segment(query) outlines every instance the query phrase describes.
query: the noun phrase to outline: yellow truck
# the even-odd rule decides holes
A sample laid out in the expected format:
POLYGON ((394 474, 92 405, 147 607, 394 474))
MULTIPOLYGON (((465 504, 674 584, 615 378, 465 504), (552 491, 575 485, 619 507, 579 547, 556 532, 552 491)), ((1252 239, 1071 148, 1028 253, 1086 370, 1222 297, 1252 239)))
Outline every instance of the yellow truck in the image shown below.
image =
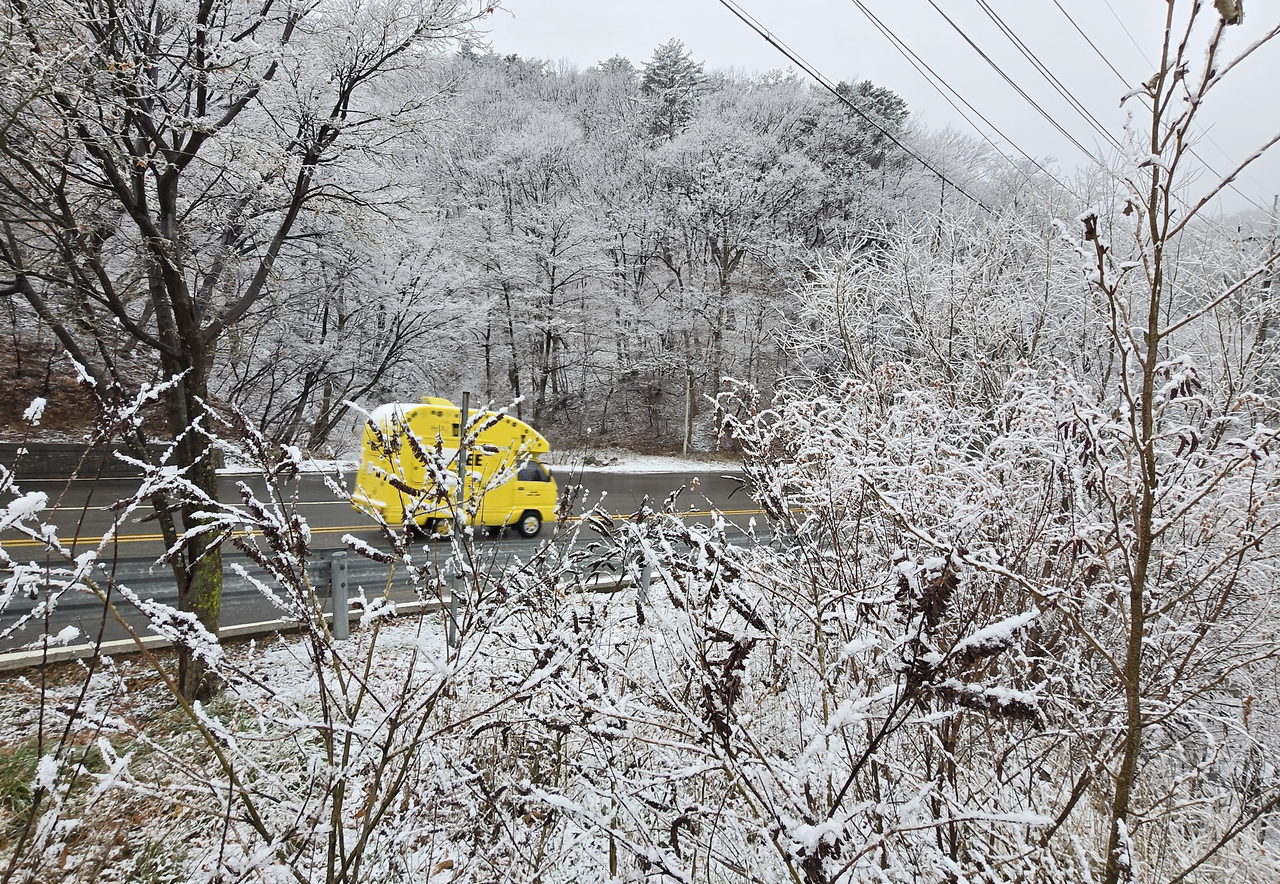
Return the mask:
MULTIPOLYGON (((357 509, 393 525, 409 525, 430 533, 447 531, 457 518, 457 458, 462 427, 461 409, 445 398, 424 397, 421 402, 383 405, 372 412, 363 432, 361 455, 352 502, 357 509)), ((467 441, 463 508, 466 524, 498 529, 513 525, 524 538, 537 536, 543 524, 554 520, 558 488, 548 469, 538 459, 550 450, 548 440, 527 424, 503 413, 470 411, 467 425, 472 430, 467 441)))

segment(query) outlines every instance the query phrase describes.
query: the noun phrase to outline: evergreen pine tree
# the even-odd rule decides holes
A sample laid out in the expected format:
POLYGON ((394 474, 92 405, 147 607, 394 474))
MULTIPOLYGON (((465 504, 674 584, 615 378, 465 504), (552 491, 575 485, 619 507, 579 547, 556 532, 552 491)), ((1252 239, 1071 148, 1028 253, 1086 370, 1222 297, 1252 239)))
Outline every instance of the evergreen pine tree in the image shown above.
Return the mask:
POLYGON ((641 90, 654 101, 651 111, 650 131, 656 136, 672 139, 687 126, 692 117, 699 96, 706 82, 702 63, 694 62, 679 39, 673 39, 656 48, 651 59, 644 65, 641 90))

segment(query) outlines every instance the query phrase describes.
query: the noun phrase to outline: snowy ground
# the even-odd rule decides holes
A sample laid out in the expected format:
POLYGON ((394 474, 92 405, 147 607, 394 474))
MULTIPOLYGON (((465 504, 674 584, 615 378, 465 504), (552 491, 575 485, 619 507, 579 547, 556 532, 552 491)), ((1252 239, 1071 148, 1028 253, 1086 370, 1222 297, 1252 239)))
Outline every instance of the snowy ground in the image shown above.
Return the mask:
MULTIPOLYGON (((333 474, 339 472, 350 472, 355 470, 358 464, 357 457, 353 456, 336 459, 326 459, 304 458, 301 462, 301 472, 333 474)), ((218 471, 220 475, 243 475, 257 473, 261 471, 249 465, 233 462, 228 462, 226 466, 218 471)))
POLYGON ((728 469, 740 466, 740 460, 728 455, 703 455, 691 457, 660 455, 647 455, 624 451, 603 450, 586 453, 578 452, 552 452, 548 460, 551 465, 562 470, 590 472, 647 473, 687 473, 703 471, 710 465, 728 469))

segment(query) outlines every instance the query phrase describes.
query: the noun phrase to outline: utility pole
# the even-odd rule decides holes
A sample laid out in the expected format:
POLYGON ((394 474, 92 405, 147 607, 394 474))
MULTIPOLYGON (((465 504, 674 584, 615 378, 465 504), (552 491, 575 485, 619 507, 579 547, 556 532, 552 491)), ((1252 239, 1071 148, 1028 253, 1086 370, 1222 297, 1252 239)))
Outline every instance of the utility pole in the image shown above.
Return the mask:
MULTIPOLYGON (((1276 277, 1276 267, 1273 263, 1268 270, 1261 284, 1262 291, 1261 298, 1263 303, 1261 320, 1259 326, 1258 336, 1261 344, 1265 345, 1268 335, 1268 322, 1271 309, 1270 304, 1272 290, 1276 277)), ((1269 243, 1267 253, 1268 258, 1276 254, 1277 240, 1277 223, 1280 212, 1280 194, 1276 194, 1273 199, 1273 207, 1269 225, 1269 243)))
POLYGON ((457 649, 460 642, 458 626, 458 596, 463 588, 465 575, 463 563, 463 533, 467 526, 466 512, 467 442, 470 392, 463 391, 459 425, 459 439, 457 455, 457 473, 456 508, 451 540, 453 556, 453 573, 451 577, 446 619, 446 642, 448 647, 457 649))
POLYGON ((467 450, 467 427, 469 416, 469 402, 470 396, 469 392, 463 392, 459 426, 459 445, 457 455, 457 465, 458 483, 456 497, 456 530, 461 531, 465 529, 466 525, 464 506, 465 500, 465 489, 467 450))
POLYGON ((692 368, 686 366, 686 404, 683 429, 682 456, 687 456, 691 439, 692 429, 691 425, 694 377, 692 368))
MULTIPOLYGON (((1280 194, 1276 194, 1273 198, 1273 207, 1269 227, 1269 249, 1268 256, 1276 254, 1277 242, 1277 225, 1280 214, 1280 194)), ((1273 263, 1263 283, 1263 287, 1265 291, 1265 297, 1269 299, 1271 292, 1271 288, 1276 278, 1276 269, 1273 263)))

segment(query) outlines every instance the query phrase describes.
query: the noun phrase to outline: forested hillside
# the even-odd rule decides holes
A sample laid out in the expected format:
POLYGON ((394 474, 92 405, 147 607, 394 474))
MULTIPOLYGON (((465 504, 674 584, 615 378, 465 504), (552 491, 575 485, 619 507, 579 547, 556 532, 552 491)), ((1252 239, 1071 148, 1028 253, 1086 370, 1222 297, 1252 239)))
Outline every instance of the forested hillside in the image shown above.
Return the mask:
MULTIPOLYGON (((779 332, 801 313, 815 266, 837 253, 882 263, 893 243, 912 242, 957 266, 974 265, 941 230, 994 221, 899 150, 890 136, 909 138, 941 169, 991 206, 1020 244, 1000 283, 1042 292, 1051 194, 1042 176, 1013 169, 961 138, 912 130, 905 104, 888 89, 866 82, 838 87, 855 109, 793 75, 707 72, 673 39, 640 64, 616 57, 583 71, 463 49, 444 61, 357 83, 347 100, 360 122, 318 136, 315 151, 330 151, 300 191, 283 189, 296 146, 270 145, 256 129, 277 106, 303 134, 317 117, 303 77, 320 77, 323 58, 288 83, 264 82, 238 120, 236 138, 218 154, 224 172, 192 178, 179 195, 178 241, 203 263, 191 269, 212 319, 220 308, 236 312, 211 355, 209 391, 215 400, 243 408, 272 439, 317 450, 349 448, 356 420, 347 407, 468 390, 499 405, 520 397, 519 412, 559 437, 668 448, 689 441, 709 445, 708 399, 728 376, 766 387, 795 368, 779 332)), ((138 382, 156 379, 129 326, 148 322, 147 277, 120 263, 141 243, 124 222, 129 207, 62 192, 30 194, 23 163, 9 169, 12 191, 29 194, 42 214, 86 233, 20 236, 8 261, 30 274, 32 292, 18 285, 8 306, 16 343, 64 349, 44 325, 73 324, 92 341, 77 357, 138 382), (72 255, 77 263, 106 255, 100 276, 118 275, 110 289, 84 301, 74 291, 98 285, 57 268, 72 255), (32 293, 42 299, 43 322, 34 317, 32 293)))

